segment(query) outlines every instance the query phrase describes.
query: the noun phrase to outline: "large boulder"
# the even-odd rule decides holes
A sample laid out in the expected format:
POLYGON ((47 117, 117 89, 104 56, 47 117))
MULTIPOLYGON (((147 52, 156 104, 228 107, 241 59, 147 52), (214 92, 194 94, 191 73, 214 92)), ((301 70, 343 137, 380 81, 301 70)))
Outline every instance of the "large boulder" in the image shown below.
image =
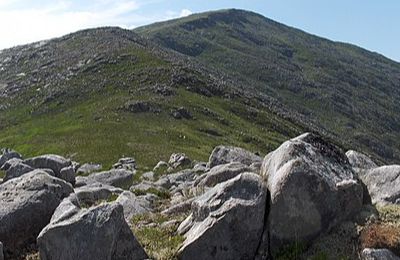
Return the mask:
POLYGON ((199 179, 196 180, 195 185, 199 187, 211 187, 215 186, 215 185, 226 181, 237 176, 238 175, 244 172, 248 172, 252 169, 250 167, 241 163, 237 162, 233 162, 226 164, 218 165, 210 169, 207 173, 202 175, 199 179))
POLYGON ((34 168, 38 169, 43 168, 47 168, 53 170, 56 176, 57 177, 58 177, 62 169, 66 167, 71 166, 72 164, 70 160, 58 155, 50 154, 46 155, 43 155, 31 158, 25 160, 24 163, 34 168))
POLYGON ((361 259, 364 260, 400 260, 400 257, 396 256, 394 253, 387 249, 376 249, 366 248, 362 251, 361 255, 361 259))
POLYGON ((124 215, 126 220, 129 222, 134 216, 150 212, 152 211, 152 202, 148 200, 142 196, 136 196, 136 195, 129 191, 125 191, 119 195, 116 201, 117 202, 123 206, 124 215))
POLYGON ((192 162, 191 162, 190 158, 183 153, 175 153, 171 155, 169 160, 168 163, 171 169, 171 170, 179 168, 186 167, 190 166, 192 162))
POLYGON ((115 164, 113 166, 114 169, 123 169, 132 171, 136 170, 136 160, 134 158, 130 157, 125 157, 127 158, 120 158, 118 162, 115 164))
POLYGON ((6 172, 3 181, 5 182, 11 179, 19 177, 25 174, 34 170, 35 169, 31 167, 23 162, 21 159, 17 158, 12 158, 4 163, 0 169, 6 172))
POLYGON ((0 167, 2 167, 4 163, 13 158, 20 159, 22 159, 22 156, 18 153, 12 150, 7 148, 4 148, 0 150, 0 167))
POLYGON ((382 204, 391 203, 400 204, 400 165, 390 165, 388 166, 384 166, 372 169, 368 171, 360 177, 363 182, 367 187, 373 203, 384 203, 382 204))
POLYGON ((91 163, 85 163, 78 168, 76 172, 77 175, 87 175, 94 172, 98 172, 102 170, 102 166, 101 164, 91 163))
POLYGON ((178 253, 180 259, 253 259, 256 255, 259 243, 263 232, 266 203, 266 190, 260 176, 253 173, 243 173, 228 181, 220 184, 198 198, 192 204, 192 215, 188 219, 183 222, 178 230, 186 229, 185 240, 178 253))
POLYGON ((353 170, 344 153, 338 148, 313 134, 307 133, 285 142, 276 150, 267 155, 264 160, 261 171, 271 195, 268 231, 270 235, 270 245, 273 250, 279 250, 280 246, 296 243, 308 244, 321 233, 330 229, 342 221, 351 218, 361 210, 363 198, 363 191, 360 182, 355 178, 353 170))
POLYGON ((126 188, 130 186, 132 184, 133 180, 133 176, 135 175, 135 171, 133 171, 122 169, 113 169, 111 170, 98 173, 93 173, 86 177, 86 180, 88 184, 97 182, 100 183, 108 185, 122 188, 126 188))
POLYGON ((26 244, 35 241, 36 237, 39 233, 49 222, 53 213, 64 197, 65 197, 74 191, 71 185, 60 179, 51 176, 44 172, 39 170, 35 170, 20 177, 12 179, 0 185, 0 241, 2 241, 7 251, 13 251, 26 244))
POLYGON ((120 204, 116 203, 102 204, 98 206, 87 209, 76 210, 78 207, 69 202, 65 202, 69 205, 59 205, 64 208, 57 209, 49 225, 44 228, 37 239, 41 259, 44 260, 56 259, 61 260, 70 260, 79 259, 83 260, 98 259, 103 259, 107 260, 116 259, 147 259, 148 257, 128 226, 124 219, 123 208, 120 204), (65 211, 65 207, 69 207, 72 214, 65 215, 57 212, 65 211))
POLYGON ((352 150, 350 150, 346 152, 346 156, 348 157, 349 162, 352 167, 358 171, 361 170, 367 170, 371 169, 376 168, 378 167, 376 163, 371 160, 368 156, 359 152, 352 150))
POLYGON ((86 205, 92 205, 97 203, 101 201, 106 201, 111 200, 114 195, 116 197, 124 191, 122 189, 100 183, 90 183, 90 184, 76 188, 75 189, 75 193, 77 197, 80 201, 86 205))
POLYGON ((256 162, 261 162, 262 158, 255 154, 242 148, 229 146, 216 146, 209 157, 208 167, 211 168, 218 165, 225 164, 233 162, 238 162, 249 166, 250 165, 256 162))

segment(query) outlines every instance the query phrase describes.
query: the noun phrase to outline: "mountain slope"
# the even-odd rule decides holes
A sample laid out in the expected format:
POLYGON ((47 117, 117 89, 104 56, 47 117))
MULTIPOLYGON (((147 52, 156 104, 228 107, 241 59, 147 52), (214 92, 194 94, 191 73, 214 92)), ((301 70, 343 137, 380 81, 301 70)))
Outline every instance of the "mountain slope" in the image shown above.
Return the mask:
POLYGON ((131 31, 114 28, 101 28, 77 32, 60 38, 0 51, 0 147, 11 147, 28 156, 44 153, 61 154, 80 161, 92 161, 102 163, 107 167, 123 156, 134 156, 142 169, 153 166, 160 160, 167 160, 172 152, 185 152, 191 157, 206 160, 212 148, 220 144, 239 145, 264 154, 277 147, 280 142, 301 132, 303 128, 271 111, 261 97, 255 98, 253 94, 244 92, 223 76, 200 65, 186 57, 158 47, 131 31))
POLYGON ((382 56, 348 44, 334 42, 311 35, 275 22, 255 13, 239 10, 224 10, 193 15, 185 18, 155 24, 136 29, 135 32, 157 42, 163 46, 193 57, 197 60, 222 71, 234 79, 244 88, 254 93, 265 94, 274 98, 287 107, 298 112, 324 129, 335 139, 340 140, 353 148, 365 151, 386 162, 392 162, 400 160, 400 80, 400 64, 390 60, 382 56))

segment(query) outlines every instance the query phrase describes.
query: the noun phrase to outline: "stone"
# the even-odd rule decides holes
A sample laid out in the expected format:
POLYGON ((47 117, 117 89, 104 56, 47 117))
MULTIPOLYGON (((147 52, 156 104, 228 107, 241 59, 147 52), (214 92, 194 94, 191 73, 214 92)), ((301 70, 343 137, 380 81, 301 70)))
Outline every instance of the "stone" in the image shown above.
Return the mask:
POLYGON ((243 173, 228 181, 217 185, 206 193, 195 200, 192 204, 192 214, 182 223, 178 229, 180 231, 189 229, 185 235, 185 240, 178 252, 178 259, 254 259, 262 236, 264 224, 264 219, 266 211, 266 190, 263 184, 262 178, 258 175, 251 173, 243 173))
POLYGON ((337 147, 325 141, 317 135, 307 133, 285 142, 277 149, 266 156, 263 162, 261 173, 264 178, 271 196, 270 203, 269 224, 266 230, 270 235, 270 245, 273 250, 277 251, 284 245, 295 243, 301 243, 308 244, 323 232, 328 230, 343 221, 351 218, 361 210, 363 198, 363 192, 362 187, 344 153, 337 147))
POLYGON ((362 175, 360 175, 360 178, 367 187, 373 204, 379 203, 384 204, 392 203, 393 204, 400 204, 400 165, 389 165, 376 168, 369 170, 362 175))
POLYGON ((99 182, 104 184, 121 188, 125 188, 129 187, 132 183, 135 172, 133 171, 122 169, 113 169, 111 170, 98 173, 93 173, 87 176, 87 180, 86 178, 87 183, 99 182))
POLYGON ((75 193, 78 199, 83 203, 88 204, 86 205, 91 205, 95 204, 100 201, 105 201, 111 199, 112 196, 115 195, 117 196, 123 192, 123 190, 112 186, 100 183, 91 183, 91 184, 76 188, 75 189, 75 193))
POLYGON ((130 221, 134 216, 146 213, 152 212, 152 206, 150 201, 141 197, 136 196, 136 195, 131 192, 127 191, 124 191, 124 192, 120 194, 116 201, 117 202, 123 206, 124 216, 128 223, 130 222, 130 221))
POLYGON ((102 165, 100 164, 90 163, 86 163, 84 164, 78 168, 77 173, 77 175, 87 175, 91 173, 98 172, 102 170, 102 165))
POLYGON ((122 158, 115 164, 113 166, 114 169, 123 169, 132 171, 136 170, 136 163, 135 159, 130 157, 125 157, 127 158, 122 158))
POLYGON ((218 165, 210 169, 205 175, 197 185, 199 187, 212 187, 219 183, 225 182, 226 181, 237 176, 238 175, 244 172, 250 172, 251 168, 248 166, 238 162, 233 162, 226 164, 218 165))
POLYGON ((56 177, 58 177, 60 173, 61 169, 72 165, 71 161, 61 156, 52 154, 47 154, 49 155, 43 155, 32 158, 31 158, 24 160, 24 163, 36 169, 43 168, 48 168, 54 171, 56 177))
POLYGON ((372 169, 378 167, 376 163, 371 160, 368 156, 359 152, 352 150, 350 150, 346 152, 346 155, 351 165, 355 170, 357 173, 363 171, 372 169))
POLYGON ((364 248, 361 254, 361 259, 364 260, 400 260, 400 257, 396 256, 394 253, 387 249, 378 249, 364 248))
POLYGON ((0 243, 0 260, 4 260, 3 247, 3 245, 1 241, 0 243))
POLYGON ((22 156, 18 153, 12 150, 7 148, 4 148, 0 150, 0 168, 2 167, 4 163, 11 159, 15 158, 18 159, 22 159, 22 156))
POLYGON ((153 169, 154 172, 157 173, 162 173, 162 174, 167 172, 169 166, 167 162, 163 161, 159 161, 155 167, 153 169))
POLYGON ((60 173, 57 177, 66 181, 67 182, 71 183, 73 186, 75 183, 75 171, 73 166, 67 166, 69 167, 65 167, 60 170, 60 173))
POLYGON ((2 165, 1 170, 5 171, 5 175, 3 181, 5 182, 8 180, 19 177, 34 170, 34 168, 30 167, 31 166, 25 164, 21 159, 16 158, 12 158, 6 162, 2 165))
POLYGON ((167 215, 175 215, 189 212, 191 209, 191 204, 195 199, 194 197, 189 199, 188 199, 177 204, 173 205, 166 209, 161 212, 162 214, 167 215))
POLYGON ((176 169, 180 167, 186 167, 191 165, 191 161, 189 157, 188 157, 183 153, 175 153, 171 155, 168 163, 169 165, 172 169, 176 169))
POLYGON ((72 186, 63 180, 53 177, 40 170, 35 170, 20 177, 12 179, 0 185, 0 241, 2 241, 6 250, 13 251, 34 241, 39 233, 49 222, 55 210, 61 202, 63 198, 67 197, 73 190, 72 186))
POLYGON ((155 179, 155 173, 153 172, 145 172, 147 173, 143 173, 141 177, 142 180, 150 181, 154 181, 155 179))
POLYGON ((144 250, 140 245, 125 221, 123 213, 123 207, 117 203, 109 203, 86 209, 82 209, 68 217, 64 217, 60 218, 56 217, 52 218, 51 222, 42 230, 37 239, 37 242, 40 254, 42 260, 48 260, 52 259, 67 260, 79 259, 83 260, 96 259, 103 259, 107 260, 116 259, 147 259, 148 257, 144 250))
POLYGON ((218 165, 225 164, 233 162, 238 162, 249 166, 250 165, 256 162, 261 162, 262 158, 255 154, 242 148, 229 146, 216 146, 210 156, 209 161, 207 167, 212 168, 218 165))

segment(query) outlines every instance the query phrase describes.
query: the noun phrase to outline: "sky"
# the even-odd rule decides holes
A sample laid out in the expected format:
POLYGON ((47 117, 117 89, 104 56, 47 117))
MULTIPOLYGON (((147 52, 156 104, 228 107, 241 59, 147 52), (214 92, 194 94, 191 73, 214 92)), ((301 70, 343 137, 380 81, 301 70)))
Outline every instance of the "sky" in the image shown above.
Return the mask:
POLYGON ((0 49, 61 36, 82 29, 104 26, 118 26, 129 29, 155 22, 186 16, 195 13, 212 10, 231 8, 245 9, 259 13, 274 20, 319 36, 333 40, 355 44, 369 50, 376 51, 396 61, 400 61, 400 0, 249 0, 128 0, 88 0, 84 1, 70 0, 0 0, 0 49))

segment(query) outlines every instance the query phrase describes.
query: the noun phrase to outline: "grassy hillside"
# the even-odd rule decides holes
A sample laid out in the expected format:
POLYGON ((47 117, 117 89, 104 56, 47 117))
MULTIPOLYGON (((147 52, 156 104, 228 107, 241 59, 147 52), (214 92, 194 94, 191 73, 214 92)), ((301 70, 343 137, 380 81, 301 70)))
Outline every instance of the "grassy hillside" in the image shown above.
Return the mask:
POLYGON ((335 139, 340 140, 348 146, 364 151, 386 162, 400 161, 400 83, 400 64, 379 55, 352 45, 329 41, 286 26, 254 13, 238 10, 223 10, 214 12, 197 14, 184 18, 146 26, 135 30, 139 34, 157 42, 161 45, 195 58, 203 63, 221 70, 237 81, 243 88, 256 93, 265 94, 272 97, 285 106, 300 113, 306 118, 317 123, 320 128, 325 130, 335 139))
POLYGON ((132 32, 116 28, 101 28, 83 31, 50 41, 4 50, 0 54, 0 147, 12 147, 27 156, 49 153, 61 154, 82 162, 93 161, 109 166, 122 156, 135 156, 141 168, 152 167, 160 160, 167 160, 172 152, 184 152, 193 158, 206 160, 213 147, 220 144, 238 145, 264 154, 278 146, 284 140, 303 131, 300 127, 270 111, 263 103, 237 90, 235 86, 217 80, 217 76, 205 72, 203 68, 153 45, 132 32), (183 119, 172 115, 182 107, 183 119))

